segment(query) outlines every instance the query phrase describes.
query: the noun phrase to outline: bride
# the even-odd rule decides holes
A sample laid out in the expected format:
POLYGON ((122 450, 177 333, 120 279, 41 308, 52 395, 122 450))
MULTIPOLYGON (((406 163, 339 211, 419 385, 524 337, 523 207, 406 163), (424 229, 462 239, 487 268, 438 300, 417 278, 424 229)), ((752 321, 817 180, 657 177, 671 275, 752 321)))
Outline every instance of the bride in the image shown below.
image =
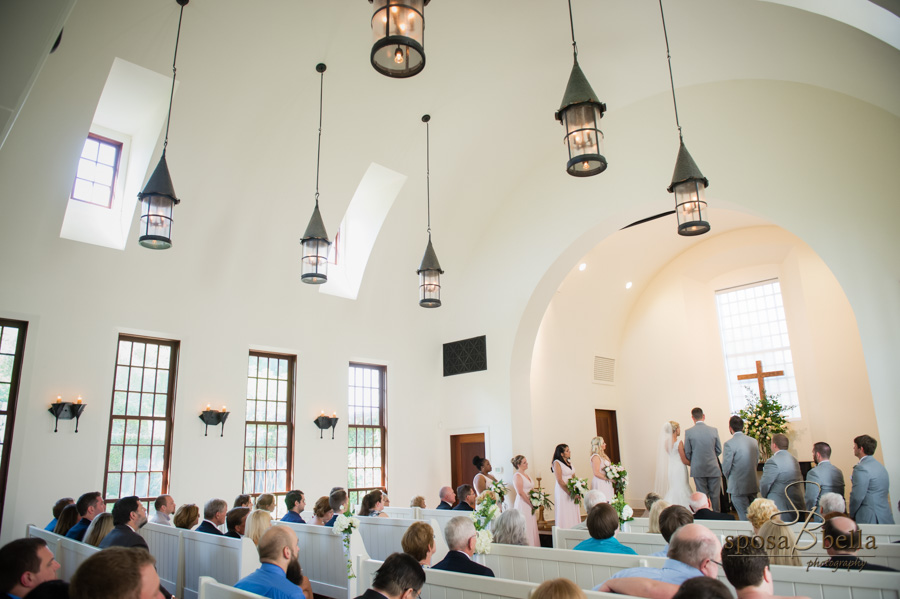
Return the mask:
POLYGON ((678 504, 690 509, 689 502, 692 491, 689 484, 687 466, 691 462, 685 457, 683 442, 678 440, 680 433, 680 425, 673 420, 665 423, 660 434, 658 447, 655 492, 671 504, 678 504))

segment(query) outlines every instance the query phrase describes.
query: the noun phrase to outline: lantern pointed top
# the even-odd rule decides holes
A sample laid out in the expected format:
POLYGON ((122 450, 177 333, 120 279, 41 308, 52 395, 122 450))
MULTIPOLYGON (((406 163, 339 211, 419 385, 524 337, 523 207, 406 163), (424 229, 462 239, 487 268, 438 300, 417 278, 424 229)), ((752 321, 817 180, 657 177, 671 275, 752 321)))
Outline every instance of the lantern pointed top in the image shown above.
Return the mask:
POLYGON ((694 160, 688 151, 682 139, 681 140, 671 183, 667 189, 671 194, 674 190, 674 187, 689 180, 694 180, 702 182, 705 188, 709 186, 709 181, 702 173, 694 160))
POLYGON ((138 193, 138 198, 140 199, 146 196, 155 195, 167 197, 171 199, 175 205, 181 202, 176 196, 174 188, 167 164, 165 153, 164 151, 157 165, 142 192, 138 193))
POLYGON ((320 239, 330 243, 326 230, 325 231, 324 223, 319 210, 318 204, 317 202, 315 208, 303 237, 303 239, 320 239))
POLYGON ((576 58, 573 65, 561 105, 559 109, 556 113, 556 119, 561 121, 561 113, 570 106, 581 103, 590 103, 597 104, 600 108, 601 115, 606 109, 606 105, 600 101, 587 79, 579 65, 576 58))
POLYGON ((417 269, 417 274, 427 270, 436 271, 442 274, 444 273, 440 265, 432 244, 431 237, 430 234, 428 242, 422 261, 418 270, 417 269))

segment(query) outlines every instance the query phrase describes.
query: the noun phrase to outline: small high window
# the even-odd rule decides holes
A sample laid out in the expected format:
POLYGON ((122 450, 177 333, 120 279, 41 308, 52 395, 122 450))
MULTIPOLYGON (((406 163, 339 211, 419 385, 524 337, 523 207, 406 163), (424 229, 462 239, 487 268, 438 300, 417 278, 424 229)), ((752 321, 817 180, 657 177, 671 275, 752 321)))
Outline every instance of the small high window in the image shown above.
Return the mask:
POLYGON ((122 149, 122 143, 90 133, 87 139, 80 157, 72 193, 71 199, 88 203, 107 208, 111 208, 113 195, 122 149))

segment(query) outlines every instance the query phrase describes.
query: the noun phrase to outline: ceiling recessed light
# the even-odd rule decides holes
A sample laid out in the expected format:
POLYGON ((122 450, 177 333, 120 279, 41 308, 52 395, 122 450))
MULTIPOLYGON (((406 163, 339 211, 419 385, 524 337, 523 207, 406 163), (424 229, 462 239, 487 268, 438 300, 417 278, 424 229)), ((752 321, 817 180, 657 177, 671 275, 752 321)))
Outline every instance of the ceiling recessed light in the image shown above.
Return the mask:
POLYGON ((627 282, 625 286, 626 289, 630 289, 632 286, 632 282, 627 282))
POLYGON ((584 271, 586 268, 586 263, 581 263, 578 268, 579 268, 579 271, 584 271))

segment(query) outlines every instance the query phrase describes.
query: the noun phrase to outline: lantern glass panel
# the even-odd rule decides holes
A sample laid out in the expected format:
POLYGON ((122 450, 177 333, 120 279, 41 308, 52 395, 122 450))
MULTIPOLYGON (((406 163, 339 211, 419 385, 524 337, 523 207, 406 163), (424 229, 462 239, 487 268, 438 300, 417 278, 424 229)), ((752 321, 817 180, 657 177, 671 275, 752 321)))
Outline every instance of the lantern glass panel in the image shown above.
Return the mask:
POLYGON ((572 175, 597 174, 606 168, 606 162, 603 153, 603 134, 599 127, 602 115, 598 106, 592 103, 574 104, 566 109, 563 114, 569 158, 567 168, 572 175))
POLYGON ((373 66, 382 73, 394 76, 407 76, 417 73, 424 65, 424 0, 373 0, 372 30, 373 42, 372 58, 373 66))
POLYGON ((695 235, 705 233, 710 229, 707 219, 707 204, 705 200, 705 186, 701 181, 690 180, 675 186, 674 190, 676 202, 676 211, 679 233, 683 235, 695 235))
POLYGON ((440 294, 440 272, 436 270, 424 270, 419 273, 420 291, 420 305, 424 307, 437 307, 441 305, 440 294))
POLYGON ((327 281, 327 274, 329 242, 323 239, 310 238, 303 240, 302 245, 301 272, 301 279, 303 282, 315 284, 323 283, 327 281))
POLYGON ((141 202, 140 236, 138 241, 142 246, 154 249, 168 249, 171 245, 171 237, 172 217, 174 202, 170 197, 154 194, 142 197, 141 202))

